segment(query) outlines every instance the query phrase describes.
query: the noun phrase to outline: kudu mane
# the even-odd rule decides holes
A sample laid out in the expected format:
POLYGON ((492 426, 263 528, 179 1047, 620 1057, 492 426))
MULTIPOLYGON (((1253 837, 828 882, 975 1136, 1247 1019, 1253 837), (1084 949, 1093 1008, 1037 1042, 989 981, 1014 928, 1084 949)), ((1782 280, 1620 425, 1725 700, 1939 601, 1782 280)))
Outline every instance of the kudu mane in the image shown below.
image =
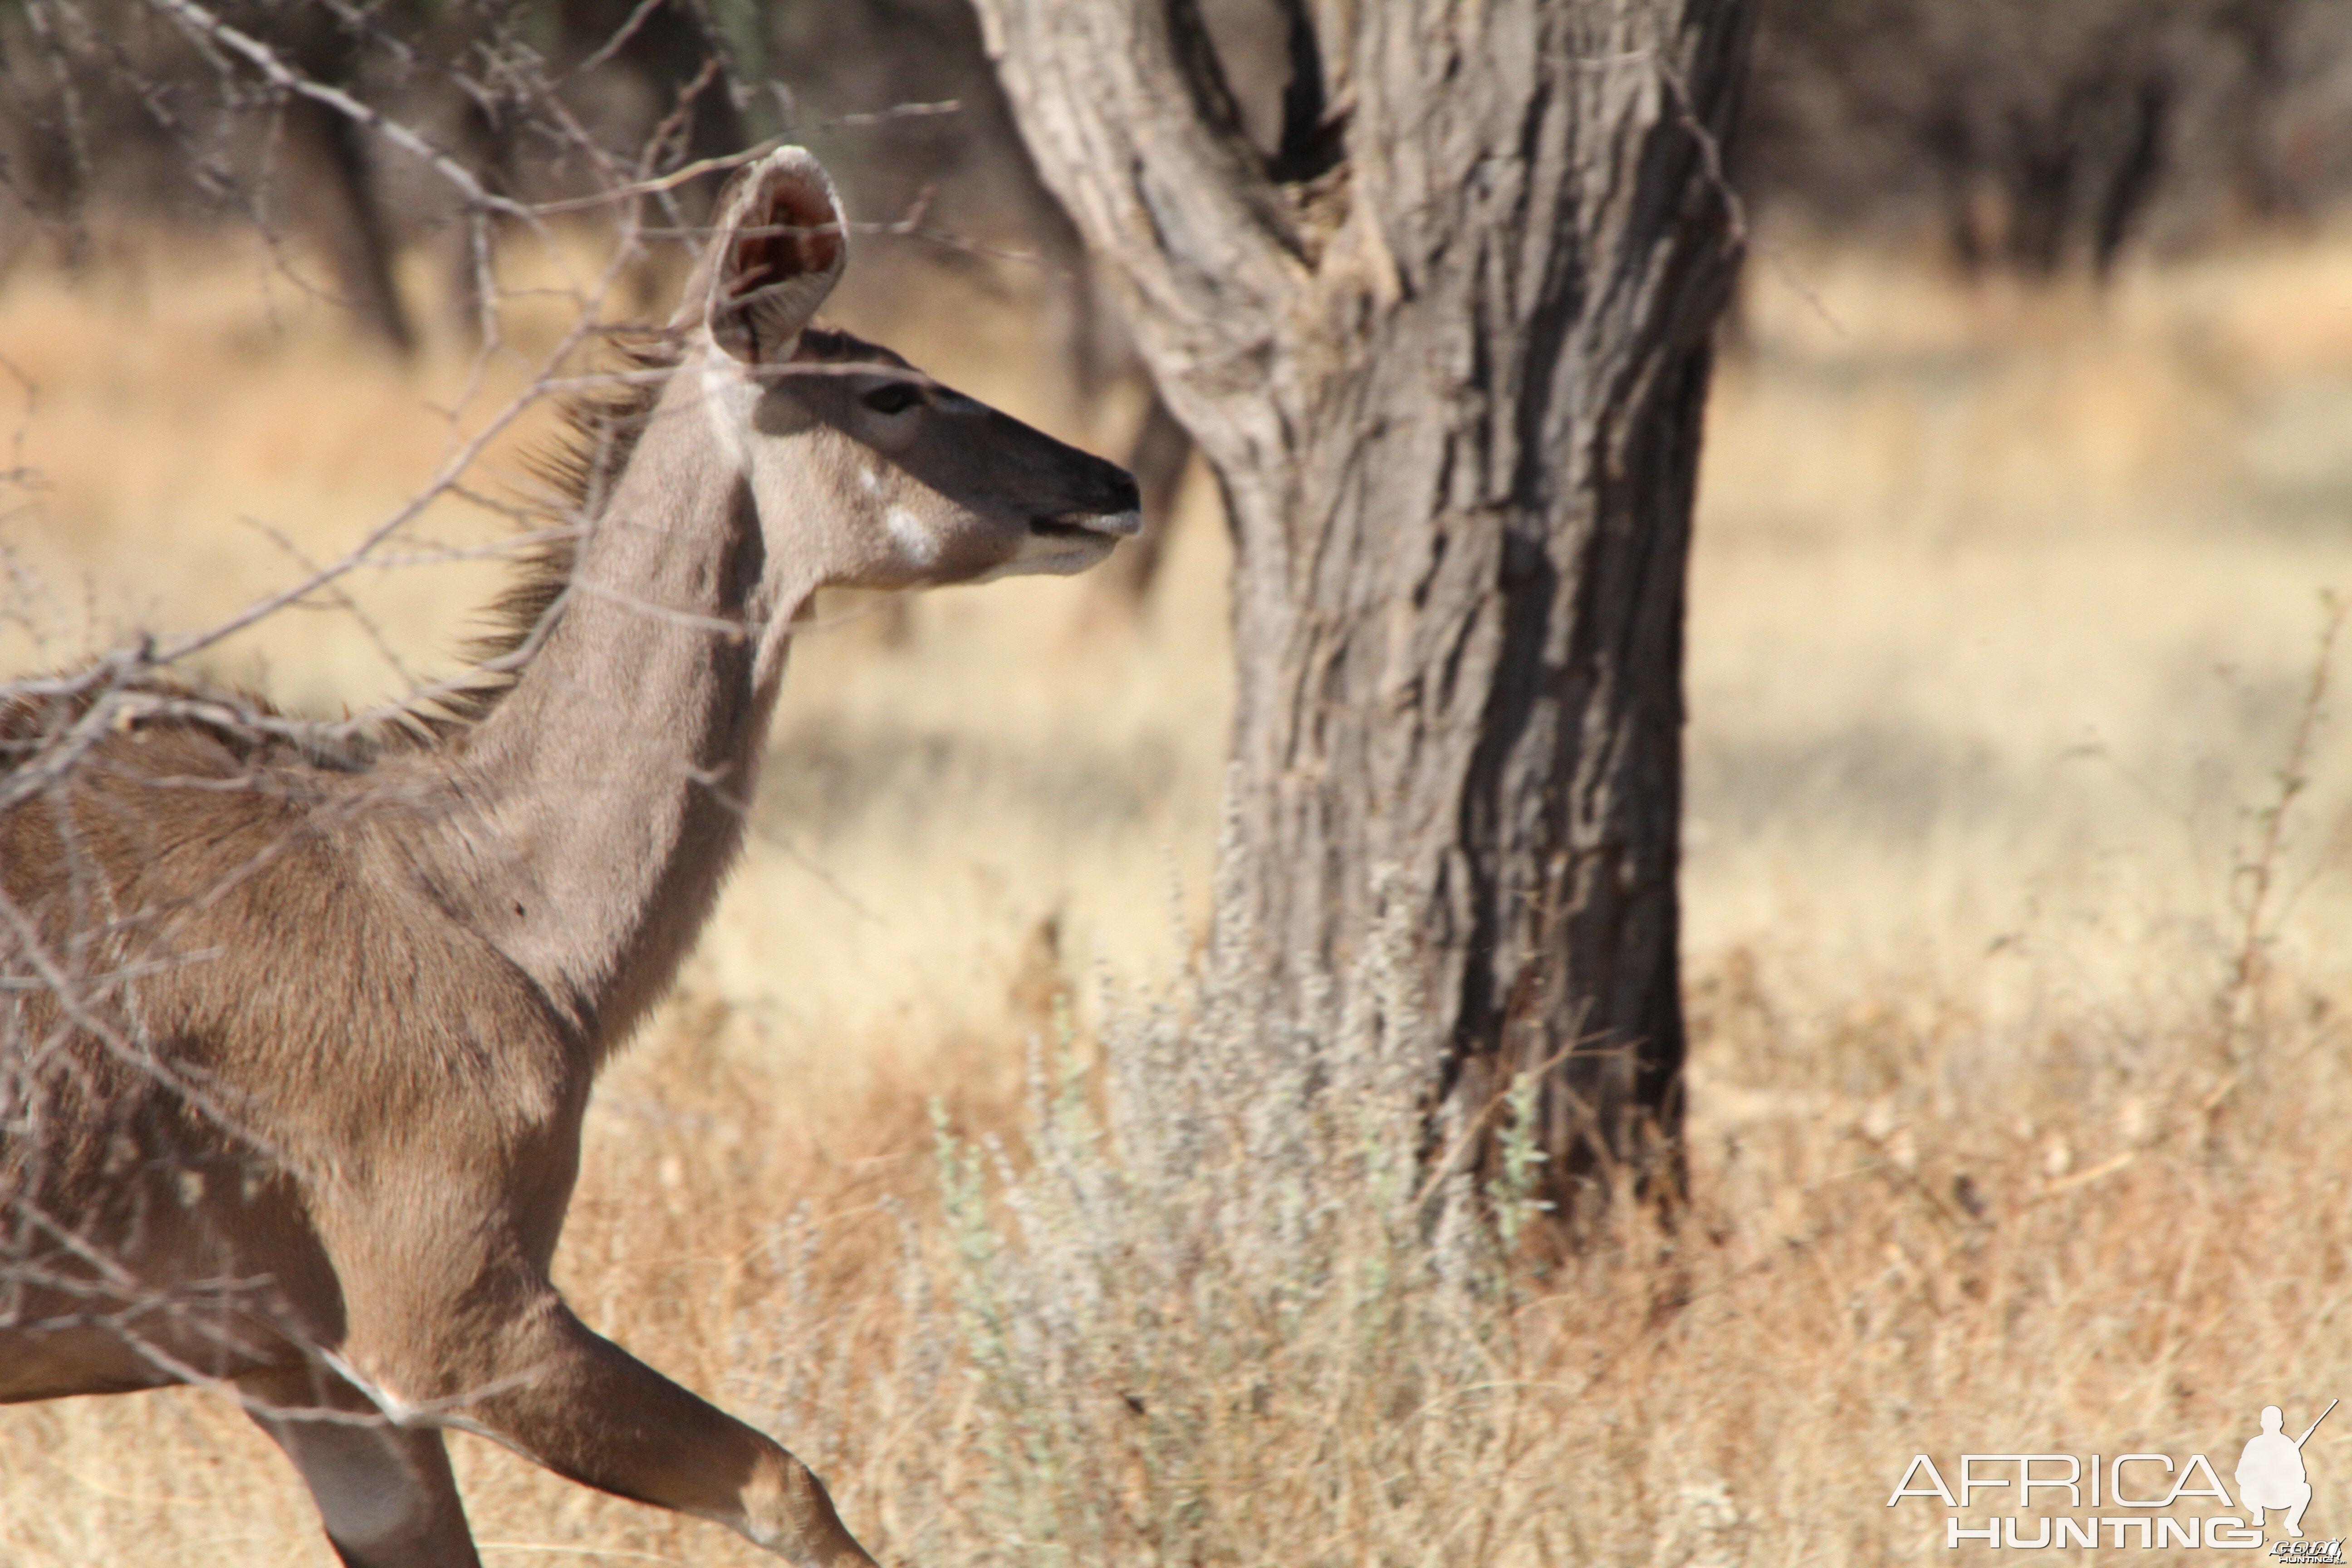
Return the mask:
MULTIPOLYGON (((381 752, 442 745, 487 719, 510 690, 530 649, 545 639, 573 578, 581 528, 598 517, 634 455, 685 349, 679 335, 670 330, 640 326, 614 329, 605 335, 617 361, 611 387, 566 395, 558 405, 558 431, 520 459, 521 469, 546 488, 521 509, 549 525, 549 536, 515 555, 514 576, 479 611, 483 628, 458 646, 476 673, 440 691, 407 701, 383 720, 331 742, 297 734, 292 716, 262 695, 245 688, 149 669, 111 685, 160 699, 163 710, 131 719, 133 728, 200 725, 255 763, 299 760, 340 772, 362 768, 381 752)), ((59 696, 11 698, 0 705, 0 776, 39 754, 47 737, 81 717, 109 687, 99 682, 59 696)), ((877 360, 898 363, 898 356, 843 331, 813 325, 803 330, 796 359, 818 364, 877 360)))
POLYGON ((558 431, 521 458, 520 468, 545 488, 522 504, 523 515, 546 523, 550 536, 516 553, 513 578, 479 610, 483 629, 458 645, 474 675, 442 691, 405 702, 386 718, 330 745, 300 733, 285 710, 259 693, 245 688, 149 668, 113 682, 95 682, 58 695, 17 695, 0 704, 0 776, 40 755, 49 739, 79 719, 110 689, 156 698, 161 707, 127 721, 137 731, 200 726, 246 762, 303 762, 344 772, 362 767, 382 752, 442 744, 487 719, 509 691, 529 648, 544 638, 573 578, 581 527, 597 517, 630 462, 684 348, 677 334, 660 328, 617 328, 606 335, 617 361, 611 387, 569 394, 558 404, 558 431))
POLYGON ((599 515, 619 476, 625 471, 683 350, 675 332, 638 327, 607 334, 621 362, 611 387, 569 395, 559 404, 559 432, 522 459, 523 469, 548 487, 549 495, 526 510, 552 525, 553 535, 519 556, 515 577, 484 607, 485 630, 463 643, 462 652, 479 677, 403 714, 410 722, 391 732, 429 744, 486 720, 514 684, 514 666, 535 641, 544 637, 572 581, 578 558, 578 529, 599 515))

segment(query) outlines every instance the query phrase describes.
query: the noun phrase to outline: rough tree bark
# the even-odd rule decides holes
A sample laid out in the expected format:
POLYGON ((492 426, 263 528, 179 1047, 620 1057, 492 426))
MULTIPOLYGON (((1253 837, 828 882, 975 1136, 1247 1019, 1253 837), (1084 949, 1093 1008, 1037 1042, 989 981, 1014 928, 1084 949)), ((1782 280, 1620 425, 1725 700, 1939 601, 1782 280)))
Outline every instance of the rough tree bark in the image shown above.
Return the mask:
POLYGON ((1721 167, 1752 19, 1745 0, 1285 0, 1292 67, 1280 148, 1264 156, 1247 142, 1193 0, 979 0, 992 51, 1039 167, 1118 280, 1154 376, 1221 476, 1238 551, 1234 608, 1240 687, 1234 746, 1248 915, 1279 952, 1278 1005, 1297 1008, 1310 968, 1345 966, 1389 901, 1417 935, 1429 1034, 1433 1098, 1488 1126, 1510 1074, 1535 1069, 1554 1199, 1580 1205, 1613 1173, 1668 1194, 1678 1187, 1682 1057, 1677 892, 1685 563, 1712 327, 1735 278, 1744 231, 1721 167))

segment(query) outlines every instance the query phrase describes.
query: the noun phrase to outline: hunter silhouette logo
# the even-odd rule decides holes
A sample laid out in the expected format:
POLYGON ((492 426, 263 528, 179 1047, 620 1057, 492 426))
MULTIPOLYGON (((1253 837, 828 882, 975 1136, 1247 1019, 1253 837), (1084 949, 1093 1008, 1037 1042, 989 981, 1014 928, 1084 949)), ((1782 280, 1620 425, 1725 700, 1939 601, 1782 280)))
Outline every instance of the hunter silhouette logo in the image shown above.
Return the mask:
POLYGON ((2299 1438, 2288 1439, 2283 1430, 2284 1414, 2278 1405, 2265 1405, 2260 1415, 2262 1433, 2247 1441, 2235 1473, 2252 1530, 2263 1530, 2267 1510, 2287 1510, 2284 1528, 2290 1538, 2302 1539, 2301 1520, 2312 1496, 2301 1449, 2339 1401, 2333 1400, 2299 1438))
POLYGON ((1994 1549, 2100 1548, 2261 1550, 2281 1563, 2345 1563, 2343 1540, 2305 1540, 2302 1523, 2314 1494, 2304 1450, 2338 1402, 2332 1399, 2298 1437, 2288 1434, 2281 1406, 2266 1405, 2259 1414, 2260 1431, 2244 1443, 2234 1474, 2236 1500, 2205 1454, 1974 1452, 1959 1454, 1957 1470, 1940 1470, 1930 1454, 1916 1453, 1885 1504, 1892 1509, 1910 1499, 1932 1499, 1944 1506, 1943 1532, 1947 1550, 1979 1542, 1994 1549), (2264 1524, 2275 1513, 2284 1538, 2266 1541, 2264 1524))

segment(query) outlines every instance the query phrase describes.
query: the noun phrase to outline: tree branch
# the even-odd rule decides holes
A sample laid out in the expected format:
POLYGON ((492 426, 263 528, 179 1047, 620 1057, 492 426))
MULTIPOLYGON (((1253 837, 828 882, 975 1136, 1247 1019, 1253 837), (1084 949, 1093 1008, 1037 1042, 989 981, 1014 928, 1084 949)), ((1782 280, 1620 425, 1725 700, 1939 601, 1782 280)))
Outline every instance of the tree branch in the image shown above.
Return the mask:
POLYGON ((986 42, 1042 173, 1097 253, 1108 260, 1148 305, 1139 322, 1175 360, 1193 365, 1222 365, 1226 375, 1258 354, 1288 313, 1307 276, 1290 208, 1244 136, 1192 0, 1105 0, 1077 7, 1045 0, 978 0, 986 42))
POLYGON ((527 207, 488 191, 465 167, 425 140, 416 132, 336 88, 314 80, 287 66, 270 47, 222 20, 193 0, 150 0, 197 37, 210 40, 247 61, 277 89, 320 103, 355 124, 380 132, 393 144, 425 163, 459 191, 467 203, 535 225, 534 216, 527 207))

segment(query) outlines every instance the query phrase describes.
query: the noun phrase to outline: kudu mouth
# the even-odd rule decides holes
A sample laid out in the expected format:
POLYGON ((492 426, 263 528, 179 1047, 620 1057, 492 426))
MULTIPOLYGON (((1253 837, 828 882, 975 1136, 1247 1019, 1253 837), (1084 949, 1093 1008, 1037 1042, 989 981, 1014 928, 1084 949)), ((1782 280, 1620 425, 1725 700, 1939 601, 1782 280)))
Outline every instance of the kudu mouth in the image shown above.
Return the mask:
POLYGON ((1142 521, 1139 510, 1132 507, 1115 512, 1065 512, 1049 516, 1034 516, 1028 524, 1031 533, 1041 538, 1079 540, 1096 537, 1120 538, 1134 537, 1141 532, 1142 521))

